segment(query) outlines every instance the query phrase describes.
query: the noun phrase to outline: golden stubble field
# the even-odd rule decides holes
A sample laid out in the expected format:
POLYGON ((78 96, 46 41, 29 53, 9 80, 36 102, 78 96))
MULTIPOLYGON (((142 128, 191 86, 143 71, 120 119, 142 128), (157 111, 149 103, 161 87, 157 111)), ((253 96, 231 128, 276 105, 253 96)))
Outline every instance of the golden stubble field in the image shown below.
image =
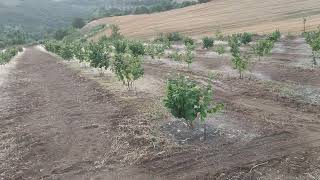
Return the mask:
MULTIPOLYGON (((177 31, 198 38, 207 35, 212 35, 218 29, 222 30, 224 33, 228 34, 247 31, 257 33, 268 33, 277 29, 284 33, 288 32, 293 33, 301 33, 303 29, 302 17, 307 17, 307 30, 316 29, 320 24, 320 0, 261 0, 215 0, 212 2, 193 6, 181 9, 147 15, 133 15, 117 17, 104 18, 90 22, 83 30, 89 29, 94 26, 101 24, 117 24, 121 27, 121 32, 126 36, 133 38, 139 38, 148 39, 162 32, 172 32, 177 31)), ((108 34, 108 30, 97 34, 93 39, 97 39, 103 35, 108 34)))

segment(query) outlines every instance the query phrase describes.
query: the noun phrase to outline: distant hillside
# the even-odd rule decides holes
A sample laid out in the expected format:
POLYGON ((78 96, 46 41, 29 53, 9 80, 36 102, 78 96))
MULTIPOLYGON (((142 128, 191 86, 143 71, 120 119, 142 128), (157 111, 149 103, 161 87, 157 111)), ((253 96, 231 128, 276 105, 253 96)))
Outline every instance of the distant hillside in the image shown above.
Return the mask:
MULTIPOLYGON (((123 34, 130 37, 137 38, 151 38, 162 32, 171 32, 178 31, 191 36, 198 37, 206 35, 212 35, 217 29, 221 29, 225 33, 232 33, 245 31, 259 33, 265 33, 273 31, 277 29, 285 33, 290 32, 297 33, 301 33, 303 27, 302 18, 307 16, 307 29, 316 29, 320 21, 320 1, 318 0, 257 0, 214 0, 212 2, 166 12, 147 15, 131 15, 119 17, 112 17, 95 20, 83 28, 87 29, 100 24, 118 24, 123 34)), ((103 35, 108 33, 108 30, 97 35, 92 39, 96 39, 103 35)))
MULTIPOLYGON (((70 25, 74 17, 81 17, 85 19, 91 18, 93 14, 101 8, 106 9, 114 8, 118 8, 122 10, 125 10, 139 6, 146 6, 158 3, 158 2, 162 2, 165 0, 0 0, 0 30, 2 26, 21 26, 24 31, 33 33, 37 33, 46 32, 51 29, 54 30, 66 27, 70 25)), ((186 0, 170 0, 173 1, 177 1, 181 2, 186 0)))
POLYGON ((33 31, 38 31, 42 29, 55 28, 59 28, 64 27, 70 25, 73 18, 78 17, 88 18, 91 13, 96 9, 104 6, 108 8, 117 7, 128 6, 128 3, 138 0, 0 0, 0 25, 9 25, 14 26, 19 25, 24 26, 26 30, 33 31))
POLYGON ((83 0, 0 0, 0 24, 10 25, 14 26, 17 25, 21 25, 28 29, 33 30, 37 30, 45 28, 54 28, 69 25, 73 17, 86 17, 93 8, 95 8, 97 3, 102 3, 101 1, 83 0))

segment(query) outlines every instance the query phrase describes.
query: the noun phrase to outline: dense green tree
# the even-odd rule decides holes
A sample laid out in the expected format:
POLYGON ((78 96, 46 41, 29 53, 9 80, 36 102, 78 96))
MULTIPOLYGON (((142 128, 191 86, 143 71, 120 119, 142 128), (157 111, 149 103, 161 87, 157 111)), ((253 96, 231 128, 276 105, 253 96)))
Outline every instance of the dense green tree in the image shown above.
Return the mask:
POLYGON ((318 56, 320 52, 320 32, 319 35, 314 37, 313 38, 310 42, 309 45, 311 46, 312 50, 312 63, 313 65, 317 65, 318 64, 317 61, 318 56))
POLYGON ((190 45, 194 45, 195 43, 193 39, 189 37, 185 37, 184 40, 184 45, 186 46, 190 45))
POLYGON ((138 8, 137 6, 134 12, 134 14, 147 14, 151 11, 145 6, 139 6, 138 8))
POLYGON ((150 43, 146 46, 145 51, 146 55, 148 55, 153 59, 155 59, 155 57, 159 57, 157 58, 159 59, 164 55, 166 47, 166 45, 159 43, 150 43))
POLYGON ((245 33, 240 34, 240 39, 241 43, 247 45, 245 44, 249 44, 252 40, 252 34, 247 32, 243 32, 245 33))
POLYGON ((0 24, 0 48, 4 48, 17 45, 21 45, 25 44, 31 40, 32 39, 31 35, 25 32, 22 28, 23 27, 5 26, 1 26, 0 24))
POLYGON ((218 45, 216 49, 216 51, 219 55, 223 55, 225 52, 225 47, 222 45, 218 45))
POLYGON ((68 30, 64 29, 58 29, 54 34, 54 39, 58 40, 62 40, 64 37, 68 35, 68 30))
POLYGON ((88 46, 87 54, 88 52, 88 58, 90 62, 90 66, 94 67, 95 68, 103 68, 108 69, 110 62, 110 57, 108 51, 105 51, 104 47, 100 44, 94 43, 90 43, 88 46))
POLYGON ((234 54, 232 58, 233 68, 237 70, 239 74, 239 78, 242 79, 243 77, 243 72, 248 69, 249 58, 244 56, 242 56, 239 54, 235 55, 234 54))
POLYGON ((269 40, 275 42, 279 40, 281 36, 281 34, 279 30, 277 30, 273 32, 269 35, 268 34, 267 40, 269 40))
POLYGON ((188 69, 193 62, 195 57, 193 50, 194 50, 194 46, 188 43, 186 46, 186 49, 184 61, 188 64, 188 69))
POLYGON ((73 51, 75 58, 77 58, 80 62, 84 62, 89 60, 88 57, 87 50, 88 52, 88 47, 89 45, 87 43, 75 42, 73 44, 73 51))
MULTIPOLYGON (((164 101, 165 105, 170 111, 173 116, 177 118, 182 118, 186 121, 190 128, 192 128, 197 117, 199 117, 205 126, 205 121, 208 114, 215 113, 223 108, 223 104, 219 104, 215 106, 211 106, 213 99, 213 91, 211 86, 209 85, 206 87, 201 87, 195 82, 184 76, 181 76, 175 79, 169 79, 167 83, 166 97, 164 101)), ((206 139, 206 125, 204 128, 204 136, 206 139)))
POLYGON ((113 39, 118 39, 122 38, 122 36, 120 32, 120 29, 118 25, 112 25, 110 26, 112 33, 111 31, 111 36, 109 36, 113 39))
POLYGON ((61 47, 59 51, 59 55, 64 59, 67 60, 71 60, 74 56, 73 52, 73 48, 72 44, 68 43, 62 43, 61 47))
POLYGON ((255 54, 258 55, 259 59, 260 60, 262 56, 264 56, 270 54, 271 51, 274 46, 274 41, 268 40, 259 40, 256 44, 254 50, 255 48, 255 54))
POLYGON ((78 29, 79 29, 85 26, 86 23, 85 23, 84 19, 77 17, 73 19, 72 23, 72 27, 78 29))
POLYGON ((51 41, 46 41, 44 42, 44 46, 46 50, 52 52, 56 54, 59 54, 61 49, 62 43, 63 42, 53 40, 51 41))
POLYGON ((0 52, 0 65, 3 65, 9 62, 19 51, 19 49, 15 47, 10 47, 12 48, 9 48, 2 52, 0 52))
POLYGON ((128 43, 127 40, 118 40, 114 41, 113 45, 115 49, 115 52, 119 54, 120 53, 124 53, 126 52, 128 47, 128 43))
POLYGON ((215 33, 215 38, 220 41, 223 41, 224 40, 224 36, 221 30, 219 29, 217 29, 215 33))
POLYGON ((133 56, 132 54, 128 53, 119 53, 117 54, 116 54, 113 61, 112 70, 115 73, 119 80, 120 80, 124 83, 123 84, 127 85, 128 89, 131 89, 134 81, 140 78, 144 75, 143 62, 141 56, 133 56))
POLYGON ((210 0, 198 0, 199 3, 206 3, 212 1, 210 0))
POLYGON ((141 56, 145 55, 145 47, 142 42, 136 41, 130 41, 128 47, 129 49, 134 56, 138 56, 142 55, 141 56))
POLYGON ((214 39, 209 37, 205 37, 202 39, 203 47, 203 48, 208 49, 214 46, 214 39))
POLYGON ((169 33, 165 34, 165 37, 170 41, 181 41, 185 38, 184 37, 181 33, 177 32, 171 32, 173 33, 169 33))
POLYGON ((240 40, 239 36, 238 36, 234 34, 235 35, 230 36, 228 40, 228 44, 230 47, 231 48, 230 51, 233 57, 234 56, 238 56, 240 53, 241 40, 240 40))

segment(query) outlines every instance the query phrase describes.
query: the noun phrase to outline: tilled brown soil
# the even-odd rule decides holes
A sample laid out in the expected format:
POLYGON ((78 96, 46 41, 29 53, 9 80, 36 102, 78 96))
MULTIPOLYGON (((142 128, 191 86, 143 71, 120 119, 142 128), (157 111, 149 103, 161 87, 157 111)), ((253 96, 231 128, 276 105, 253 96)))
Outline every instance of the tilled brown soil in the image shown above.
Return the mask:
MULTIPOLYGON (((320 168, 319 164, 320 158, 320 113, 319 94, 320 80, 319 76, 320 70, 316 68, 311 68, 309 50, 301 38, 297 37, 292 39, 283 38, 277 45, 271 56, 265 57, 253 67, 252 74, 247 74, 247 79, 239 80, 238 78, 217 76, 214 82, 216 101, 224 102, 226 106, 224 114, 209 118, 207 122, 210 127, 218 132, 210 137, 207 142, 198 144, 200 140, 195 140, 187 136, 181 138, 182 133, 170 132, 181 142, 185 140, 192 148, 169 156, 157 157, 146 162, 145 168, 153 172, 176 179, 289 179, 320 179, 320 168), (295 90, 286 89, 288 86, 303 86, 305 91, 300 94, 295 90), (310 101, 307 87, 314 90, 316 102, 310 101), (282 59, 289 59, 284 63, 282 59), (277 48, 283 53, 278 53, 277 48)), ((151 62, 146 64, 146 74, 158 78, 167 78, 169 73, 177 73, 186 74, 200 82, 209 82, 208 72, 212 70, 233 76, 235 72, 227 72, 233 69, 227 56, 207 56, 201 53, 197 55, 197 59, 190 69, 177 67, 173 64, 151 62)))
POLYGON ((114 179, 118 174, 113 175, 104 167, 109 163, 107 157, 112 150, 112 143, 117 137, 115 125, 127 117, 133 116, 134 107, 129 109, 122 102, 115 102, 111 94, 101 88, 93 81, 84 78, 67 68, 54 57, 35 48, 28 48, 18 62, 16 68, 12 70, 6 83, 0 87, 0 162, 0 179, 83 179, 100 175, 108 179, 114 179))
MULTIPOLYGON (((157 174, 175 179, 289 179, 312 179, 320 177, 320 167, 318 166, 320 159, 320 130, 320 106, 307 103, 300 103, 294 99, 282 96, 275 92, 261 85, 260 82, 252 80, 224 80, 222 90, 218 88, 215 93, 218 101, 225 103, 226 107, 224 114, 209 118, 207 122, 211 127, 219 131, 218 135, 210 137, 204 144, 200 139, 186 143, 192 147, 192 148, 172 155, 154 158, 145 162, 144 167, 157 174)), ((157 68, 153 66, 152 74, 155 74, 157 68)), ((158 70, 163 73, 163 68, 158 70)), ((178 132, 172 132, 173 135, 178 132)), ((189 137, 179 138, 186 139, 189 137)), ((215 84, 219 87, 219 83, 215 84)))
POLYGON ((5 82, 0 88, 0 121, 1 125, 0 148, 0 178, 9 179, 154 179, 320 179, 320 105, 315 95, 319 95, 319 69, 310 68, 308 50, 301 38, 291 39, 283 38, 277 45, 271 56, 264 58, 256 64, 251 74, 246 74, 247 79, 240 80, 234 75, 228 56, 209 56, 202 52, 198 53, 197 59, 190 69, 168 61, 145 61, 145 77, 136 84, 138 91, 136 95, 123 98, 126 94, 107 90, 113 88, 109 75, 102 77, 95 77, 87 67, 81 67, 71 70, 56 58, 35 48, 27 49, 5 82), (152 115, 144 112, 153 103, 157 104, 164 93, 165 79, 178 73, 185 74, 202 83, 213 83, 215 90, 215 101, 225 103, 226 107, 223 113, 208 118, 207 123, 209 135, 206 142, 202 142, 202 130, 200 126, 191 131, 179 121, 167 115, 161 115, 155 110, 152 115), (208 73, 211 69, 219 73, 214 80, 210 80, 208 73), (92 79, 108 82, 104 89, 92 79), (304 90, 311 88, 312 93, 304 90), (301 87, 298 92, 294 87, 301 87))

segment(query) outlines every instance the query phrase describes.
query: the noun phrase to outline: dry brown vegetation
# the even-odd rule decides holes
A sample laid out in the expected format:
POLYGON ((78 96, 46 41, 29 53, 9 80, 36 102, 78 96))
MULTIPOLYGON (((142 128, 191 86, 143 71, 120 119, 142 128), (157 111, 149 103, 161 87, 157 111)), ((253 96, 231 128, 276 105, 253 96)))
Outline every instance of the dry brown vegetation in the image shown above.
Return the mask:
MULTIPOLYGON (((121 32, 126 36, 134 38, 150 38, 162 32, 171 32, 176 31, 196 37, 201 37, 205 35, 211 35, 215 30, 220 29, 227 34, 247 31, 257 33, 268 33, 277 29, 283 32, 301 33, 303 29, 303 17, 307 17, 307 30, 316 29, 319 24, 320 18, 320 12, 318 8, 320 5, 320 1, 316 0, 307 0, 303 1, 299 0, 247 0, 216 0, 212 2, 176 10, 148 15, 133 15, 118 17, 105 18, 91 22, 83 29, 85 30, 99 24, 117 24, 121 27, 121 32)), ((107 31, 95 35, 94 40, 109 32, 107 31)))

